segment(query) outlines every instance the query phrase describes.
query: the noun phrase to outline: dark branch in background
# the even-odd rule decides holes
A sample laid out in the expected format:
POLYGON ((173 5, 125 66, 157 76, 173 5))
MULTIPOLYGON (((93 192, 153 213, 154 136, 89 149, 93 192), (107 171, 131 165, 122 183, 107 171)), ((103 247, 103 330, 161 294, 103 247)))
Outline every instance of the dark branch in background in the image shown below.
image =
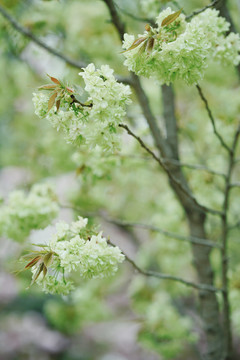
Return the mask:
MULTIPOLYGON (((179 277, 161 273, 153 271, 144 270, 139 267, 132 259, 121 250, 124 255, 126 259, 134 268, 139 273, 146 276, 150 277, 154 277, 165 280, 169 280, 181 283, 185 285, 199 290, 211 292, 222 292, 223 290, 207 284, 199 284, 185 280, 179 277)), ((116 246, 109 240, 108 239, 108 243, 113 246, 116 246)))
POLYGON ((191 164, 185 163, 172 159, 167 159, 161 158, 162 162, 169 163, 173 164, 180 167, 184 167, 195 170, 204 171, 205 171, 211 174, 221 176, 225 178, 226 178, 226 174, 222 172, 216 171, 206 166, 199 164, 191 164))
POLYGON ((196 87, 201 98, 204 103, 210 120, 212 124, 214 133, 219 140, 222 146, 229 152, 233 151, 229 148, 229 147, 225 142, 222 137, 217 130, 214 117, 213 116, 207 100, 202 91, 201 87, 198 85, 196 85, 196 87))
POLYGON ((186 15, 186 20, 190 20, 193 17, 205 11, 206 9, 215 7, 221 0, 214 0, 213 2, 206 6, 200 9, 195 11, 191 14, 187 16, 186 15))
POLYGON ((171 172, 161 160, 160 158, 156 156, 154 152, 150 150, 140 137, 139 137, 132 132, 127 125, 123 124, 119 124, 119 127, 123 128, 127 131, 129 135, 135 138, 139 143, 159 164, 166 172, 173 183, 179 187, 181 191, 191 199, 195 204, 200 209, 205 213, 207 212, 212 214, 214 215, 218 215, 222 216, 222 212, 217 210, 206 207, 198 203, 194 196, 184 187, 180 181, 173 176, 171 172))
POLYGON ((133 14, 134 13, 129 13, 129 12, 122 8, 114 1, 115 2, 113 2, 116 8, 125 15, 136 21, 147 23, 148 23, 152 26, 155 26, 155 22, 154 19, 149 18, 145 18, 139 17, 133 14))
POLYGON ((125 40, 124 39, 125 28, 125 24, 123 23, 118 15, 115 5, 114 1, 112 0, 103 0, 106 4, 109 10, 111 16, 112 22, 117 29, 120 36, 121 41, 125 40))
POLYGON ((10 22, 15 29, 23 35, 31 40, 50 53, 59 58, 63 60, 70 65, 78 69, 81 69, 87 65, 83 62, 79 62, 69 58, 62 54, 57 51, 43 42, 43 41, 38 38, 30 31, 26 28, 20 25, 0 4, 0 12, 4 18, 10 22))
MULTIPOLYGON (((37 37, 29 30, 18 23, 0 4, 0 12, 5 19, 20 33, 24 36, 28 38, 36 44, 47 51, 49 53, 57 57, 62 60, 67 64, 79 70, 83 70, 81 69, 84 68, 89 64, 87 64, 83 62, 77 61, 68 57, 57 51, 53 48, 45 43, 37 37)), ((127 84, 131 85, 131 79, 120 75, 115 75, 116 79, 121 82, 127 84)))
POLYGON ((175 95, 173 90, 173 86, 164 84, 163 86, 162 84, 162 91, 163 113, 163 117, 164 117, 167 136, 167 141, 169 144, 171 148, 172 156, 173 156, 175 160, 179 160, 178 142, 178 138, 177 134, 178 130, 177 127, 177 123, 175 115, 175 95))
POLYGON ((124 227, 131 227, 143 229, 148 230, 155 232, 160 233, 170 238, 182 241, 184 241, 204 246, 208 246, 214 248, 220 248, 221 250, 221 245, 218 244, 212 241, 205 239, 201 239, 196 237, 192 237, 184 236, 171 232, 164 230, 154 226, 145 224, 137 223, 133 223, 120 220, 113 219, 106 217, 103 219, 110 223, 124 227))
POLYGON ((230 306, 228 290, 228 251, 227 247, 228 233, 228 216, 229 204, 231 185, 230 183, 235 161, 235 154, 240 133, 240 124, 239 124, 236 132, 234 138, 231 150, 229 156, 229 164, 227 176, 225 183, 224 200, 223 204, 222 227, 222 248, 221 252, 222 270, 222 285, 224 289, 223 298, 223 325, 225 344, 225 349, 228 356, 232 353, 232 334, 231 327, 230 310, 230 306))
MULTIPOLYGON (((171 159, 167 158, 160 157, 160 159, 163 163, 167 164, 171 164, 176 166, 178 167, 187 168, 198 171, 204 171, 209 173, 213 175, 220 176, 226 178, 226 174, 222 172, 214 170, 204 165, 200 164, 194 164, 186 163, 170 158, 171 159)), ((126 155, 120 154, 115 155, 118 156, 122 158, 129 158, 143 160, 148 161, 149 159, 150 158, 146 156, 146 157, 134 155, 129 155, 131 154, 126 155)), ((233 183, 233 186, 237 186, 238 183, 233 183)), ((239 185, 240 187, 240 182, 239 185)))
POLYGON ((103 211, 91 212, 85 212, 84 209, 75 206, 63 204, 58 205, 62 208, 70 209, 79 213, 83 216, 92 217, 99 217, 107 222, 122 228, 138 228, 155 232, 165 235, 167 237, 178 240, 209 247, 221 249, 221 245, 213 241, 196 237, 177 234, 173 232, 168 231, 152 225, 134 222, 128 222, 124 220, 121 220, 110 217, 103 211))

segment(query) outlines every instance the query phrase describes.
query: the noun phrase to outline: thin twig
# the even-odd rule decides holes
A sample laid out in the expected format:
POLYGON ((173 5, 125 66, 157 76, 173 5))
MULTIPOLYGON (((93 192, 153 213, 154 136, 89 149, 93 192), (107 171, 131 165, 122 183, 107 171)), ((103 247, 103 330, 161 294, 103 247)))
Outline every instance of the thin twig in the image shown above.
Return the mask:
POLYGON ((95 217, 100 217, 104 220, 115 225, 122 227, 126 227, 139 228, 155 232, 160 233, 170 238, 182 241, 184 241, 214 248, 221 248, 221 245, 213 241, 196 237, 177 234, 173 232, 168 231, 152 225, 135 222, 127 222, 127 221, 110 217, 101 211, 95 212, 84 212, 84 210, 78 207, 70 205, 62 204, 58 204, 62 208, 66 208, 71 209, 80 213, 84 213, 84 216, 95 217))
POLYGON ((219 133, 216 128, 215 120, 213 116, 207 100, 203 93, 203 92, 200 86, 197 83, 196 87, 202 100, 204 103, 210 120, 212 124, 213 128, 215 134, 219 140, 222 146, 229 152, 231 152, 231 150, 227 144, 225 142, 222 137, 219 133))
MULTIPOLYGON (((181 283, 187 286, 203 291, 218 292, 222 292, 223 290, 207 284, 199 284, 186 280, 183 279, 179 277, 167 274, 165 274, 158 272, 141 269, 128 255, 121 250, 125 257, 125 258, 134 268, 138 272, 143 275, 151 277, 154 277, 165 280, 169 280, 181 283)), ((108 243, 113 246, 116 246, 109 240, 108 239, 108 243)))
POLYGON ((168 162, 180 167, 184 167, 195 170, 204 171, 205 171, 211 174, 221 176, 225 178, 226 178, 226 174, 222 172, 211 169, 209 167, 199 164, 192 164, 180 162, 176 160, 172 159, 166 159, 166 161, 163 157, 161 160, 166 163, 168 163, 168 162))
POLYGON ((146 224, 138 223, 133 222, 133 223, 121 220, 111 219, 113 218, 104 217, 104 221, 105 220, 110 223, 120 226, 125 227, 131 227, 144 229, 163 234, 167 237, 182 241, 184 241, 214 248, 221 248, 221 245, 209 240, 190 236, 186 236, 177 234, 160 228, 155 226, 146 224))
MULTIPOLYGON (((198 171, 204 171, 210 173, 210 174, 220 176, 226 178, 226 174, 222 172, 214 170, 204 165, 200 164, 192 164, 186 163, 170 158, 166 158, 160 157, 161 161, 166 164, 171 164, 180 167, 187 168, 198 171)), ((122 158, 128 158, 137 159, 145 161, 149 161, 149 157, 147 156, 143 157, 143 156, 132 155, 128 154, 118 154, 116 155, 122 158)))
POLYGON ((184 187, 180 181, 173 176, 171 172, 166 165, 162 162, 160 158, 156 156, 154 152, 150 150, 140 137, 139 137, 132 132, 127 125, 123 124, 119 124, 119 127, 124 128, 128 133, 130 135, 136 139, 139 143, 159 164, 166 172, 170 180, 178 186, 180 190, 192 200, 197 207, 205 213, 206 212, 210 213, 214 215, 218 215, 222 216, 222 212, 217 210, 206 207, 198 203, 198 202, 194 196, 184 187))
POLYGON ((215 7, 220 1, 221 0, 214 0, 213 2, 206 6, 198 10, 194 11, 193 12, 193 13, 187 16, 186 15, 186 20, 190 20, 193 17, 203 12, 209 8, 215 7))

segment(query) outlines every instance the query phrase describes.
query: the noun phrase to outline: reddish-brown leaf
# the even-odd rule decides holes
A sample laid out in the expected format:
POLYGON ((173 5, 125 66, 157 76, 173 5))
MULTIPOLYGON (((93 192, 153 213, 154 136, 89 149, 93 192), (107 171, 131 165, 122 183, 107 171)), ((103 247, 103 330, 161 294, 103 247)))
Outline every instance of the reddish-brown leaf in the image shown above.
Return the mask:
POLYGON ((59 110, 61 101, 59 98, 56 102, 57 113, 59 110))
POLYGON ((129 51, 135 48, 141 44, 142 42, 146 40, 146 37, 143 37, 136 39, 131 46, 127 49, 121 52, 122 53, 129 51))
POLYGON ((44 263, 41 263, 38 268, 33 278, 32 277, 31 285, 36 281, 43 270, 44 266, 44 263))
POLYGON ((145 25, 145 30, 149 32, 151 30, 151 26, 148 24, 145 25))
POLYGON ((25 267, 26 270, 31 268, 32 267, 39 261, 41 257, 39 256, 37 256, 29 262, 25 267))
POLYGON ((44 279, 47 273, 47 268, 44 264, 43 269, 43 277, 44 279))
POLYGON ((69 93, 74 93, 74 90, 68 87, 66 87, 67 91, 71 92, 69 93))
POLYGON ((183 9, 182 7, 181 9, 177 11, 172 14, 171 14, 164 19, 163 20, 161 24, 161 26, 166 26, 170 24, 178 18, 181 13, 183 9))
POLYGON ((52 81, 56 84, 61 85, 60 81, 54 77, 52 77, 49 75, 48 75, 51 80, 52 81))
POLYGON ((138 55, 140 55, 144 53, 146 49, 148 41, 147 39, 140 47, 138 53, 138 55))
POLYGON ((38 90, 54 90, 56 87, 56 85, 48 84, 46 85, 45 85, 38 87, 38 90))
POLYGON ((57 92, 54 92, 51 96, 48 102, 48 113, 54 105, 57 95, 57 92))
POLYGON ((150 54, 153 49, 154 43, 154 37, 153 39, 152 37, 148 39, 146 49, 147 53, 150 54))

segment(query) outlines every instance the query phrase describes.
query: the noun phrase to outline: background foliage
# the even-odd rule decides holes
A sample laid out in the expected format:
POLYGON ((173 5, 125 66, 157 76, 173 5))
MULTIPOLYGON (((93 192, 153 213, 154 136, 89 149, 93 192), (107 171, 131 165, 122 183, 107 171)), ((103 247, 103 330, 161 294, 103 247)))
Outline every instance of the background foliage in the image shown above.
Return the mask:
MULTIPOLYGON (((197 308, 196 293, 180 284, 135 275, 131 265, 124 264, 115 278, 80 282, 79 288, 70 296, 62 298, 52 295, 44 296, 35 285, 26 291, 31 275, 25 272, 15 277, 13 273, 15 260, 22 250, 21 246, 9 240, 1 239, 1 256, 0 293, 1 314, 0 337, 2 359, 100 359, 105 360, 144 359, 198 359, 198 348, 204 348, 204 337, 200 329, 197 308)), ((187 226, 183 212, 169 187, 166 176, 136 142, 124 134, 122 151, 117 155, 103 159, 95 154, 89 155, 66 143, 61 134, 56 132, 47 121, 41 120, 33 113, 32 94, 36 88, 46 82, 48 74, 80 86, 81 82, 77 69, 69 66, 22 36, 6 21, 0 16, 0 70, 1 74, 0 123, 1 171, 0 175, 1 195, 5 198, 10 190, 17 188, 29 188, 33 183, 48 179, 56 186, 56 190, 63 204, 71 204, 85 213, 100 211, 114 218, 154 225, 179 234, 187 234, 187 226)), ((1 2, 18 22, 29 29, 46 43, 71 58, 88 63, 93 61, 97 67, 107 63, 118 75, 127 76, 127 68, 123 66, 120 41, 111 23, 108 11, 104 3, 98 0, 53 1, 7 0, 1 2)), ((104 233, 134 258, 139 265, 146 269, 156 270, 196 281, 196 274, 191 262, 192 256, 189 244, 152 231, 128 228, 107 223, 103 218, 92 220, 104 226, 104 233)), ((213 133, 204 106, 195 89, 180 82, 174 84, 177 102, 176 107, 181 148, 182 162, 210 168, 221 173, 226 171, 226 155, 213 133)), ((240 114, 239 85, 235 67, 212 64, 208 67, 204 80, 200 83, 215 115, 216 123, 227 143, 231 142, 240 114)), ((184 168, 185 174, 199 201, 213 208, 220 208, 223 200, 223 177, 206 171, 184 168)), ((229 243, 231 300, 235 342, 239 343, 240 333, 239 230, 237 226, 230 232, 229 243)), ((129 33, 140 34, 146 22, 136 21, 130 14, 142 18, 155 17, 167 1, 142 0, 131 1, 117 0, 116 4, 123 19, 127 24, 129 33)), ((148 128, 137 101, 133 101, 128 110, 127 117, 138 133, 152 146, 148 128)), ((149 97, 151 106, 160 124, 163 124, 160 86, 149 79, 143 79, 142 83, 149 97)), ((233 224, 239 221, 239 186, 231 192, 231 213, 229 221, 233 224)), ((209 215, 207 227, 213 241, 217 241, 220 235, 218 218, 209 215)), ((180 0, 178 2, 187 14, 209 3, 202 0, 192 2, 180 0)), ((217 286, 221 287, 219 249, 214 249, 212 254, 217 286)), ((32 233, 32 239, 40 242, 51 234, 52 228, 32 233)), ((231 0, 229 4, 232 16, 238 26, 239 6, 237 1, 231 0)), ((79 213, 64 209, 59 218, 69 220, 79 213)), ((240 172, 239 161, 235 166, 234 179, 238 180, 240 172)), ((174 1, 167 4, 175 8, 174 1)))

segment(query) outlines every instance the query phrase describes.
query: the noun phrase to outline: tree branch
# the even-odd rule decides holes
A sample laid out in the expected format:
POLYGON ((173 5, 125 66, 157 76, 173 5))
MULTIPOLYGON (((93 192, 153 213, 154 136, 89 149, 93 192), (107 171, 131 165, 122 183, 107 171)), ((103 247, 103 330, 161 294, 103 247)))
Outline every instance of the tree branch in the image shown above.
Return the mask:
POLYGON ((119 124, 119 127, 123 128, 127 131, 129 135, 135 138, 139 143, 158 163, 165 171, 174 184, 189 198, 193 201, 196 206, 203 212, 206 213, 206 212, 210 213, 214 215, 218 215, 222 216, 222 212, 217 210, 206 207, 198 203, 196 199, 189 191, 189 190, 184 187, 180 181, 173 176, 171 172, 161 160, 160 158, 156 156, 154 152, 150 150, 140 137, 139 137, 132 132, 127 125, 123 124, 119 124))
POLYGON ((123 41, 124 39, 124 33, 126 32, 125 28, 125 24, 123 23, 118 15, 115 4, 113 0, 103 0, 108 8, 110 13, 113 25, 115 26, 117 30, 120 37, 120 40, 123 41))
POLYGON ((231 152, 231 150, 227 144, 225 142, 222 137, 219 133, 216 128, 215 120, 213 116, 207 100, 202 91, 201 87, 198 85, 196 85, 196 87, 201 98, 205 105, 205 107, 207 111, 208 115, 213 127, 214 133, 219 140, 222 146, 229 152, 231 152))
POLYGON ((13 27, 19 32, 23 35, 31 40, 38 45, 43 48, 50 53, 64 61, 68 64, 80 70, 87 65, 83 62, 79 62, 69 58, 62 54, 57 51, 43 42, 43 41, 38 38, 29 30, 18 23, 0 4, 0 12, 5 19, 9 22, 10 22, 13 27))
POLYGON ((119 9, 120 13, 121 12, 132 19, 136 21, 148 23, 152 26, 155 26, 155 23, 154 19, 149 18, 145 18, 139 17, 133 14, 134 13, 129 13, 129 12, 122 8, 114 1, 113 4, 114 2, 115 7, 119 9))
MULTIPOLYGON (((57 57, 62 60, 69 65, 82 71, 83 67, 84 69, 87 65, 89 65, 84 62, 80 62, 70 58, 57 51, 53 48, 45 43, 37 37, 29 30, 18 23, 0 4, 0 12, 5 19, 20 33, 24 36, 28 38, 39 46, 44 49, 49 53, 57 57)), ((132 81, 130 77, 126 77, 119 75, 115 75, 116 80, 125 84, 132 85, 132 81)))
POLYGON ((72 209, 72 210, 82 214, 87 217, 99 217, 107 222, 115 225, 119 227, 126 228, 130 227, 135 228, 139 228, 155 232, 160 233, 170 238, 182 241, 190 242, 191 243, 209 247, 221 249, 221 245, 213 241, 206 239, 190 236, 180 235, 173 232, 168 231, 152 225, 135 222, 128 222, 124 220, 121 220, 110 217, 102 211, 92 212, 84 212, 84 209, 75 206, 63 204, 59 204, 60 208, 72 209))
POLYGON ((223 205, 222 226, 222 248, 221 252, 222 272, 222 284, 224 289, 223 298, 223 325, 224 333, 226 358, 230 357, 232 353, 232 334, 231 327, 230 310, 230 306, 228 290, 229 286, 228 273, 228 251, 227 247, 228 237, 228 215, 230 194, 231 184, 230 184, 232 172, 234 167, 235 159, 235 154, 237 146, 238 139, 240 134, 240 123, 235 134, 231 150, 229 156, 229 164, 227 176, 225 183, 225 193, 223 205))
POLYGON ((204 171, 205 171, 211 174, 221 176, 225 178, 226 178, 226 174, 222 172, 216 171, 206 166, 199 164, 191 164, 185 163, 172 159, 166 159, 166 161, 163 157, 161 160, 166 163, 168 163, 168 162, 180 167, 184 167, 195 170, 204 171))
MULTIPOLYGON (((134 268, 138 272, 143 275, 150 277, 154 277, 165 280, 169 280, 181 283, 185 285, 199 290, 213 292, 222 292, 223 290, 207 284, 198 284, 181 278, 176 276, 165 274, 159 272, 144 270, 139 267, 128 255, 121 250, 124 255, 126 259, 134 268)), ((109 239, 108 242, 111 246, 115 246, 109 239)))
POLYGON ((191 14, 187 16, 186 15, 186 20, 190 20, 193 17, 205 11, 206 9, 214 7, 221 1, 219 0, 214 0, 213 2, 206 6, 200 9, 195 11, 191 14))
POLYGON ((172 156, 175 160, 179 160, 178 139, 177 133, 178 129, 177 128, 177 124, 175 112, 175 97, 173 89, 173 85, 169 85, 164 84, 161 88, 162 88, 162 92, 163 112, 163 117, 164 117, 167 136, 167 140, 171 148, 172 156))

